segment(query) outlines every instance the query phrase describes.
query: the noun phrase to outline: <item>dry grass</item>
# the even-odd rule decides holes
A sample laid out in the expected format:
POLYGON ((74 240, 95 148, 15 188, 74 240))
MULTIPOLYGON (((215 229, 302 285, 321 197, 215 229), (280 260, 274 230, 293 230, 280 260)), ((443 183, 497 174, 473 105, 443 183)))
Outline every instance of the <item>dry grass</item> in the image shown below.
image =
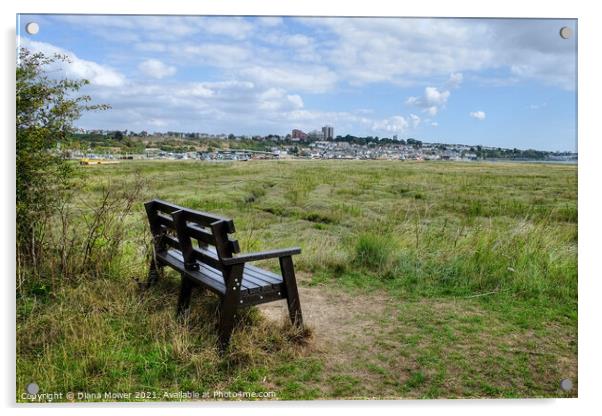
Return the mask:
MULTIPOLYGON (((576 395, 576 390, 564 394, 557 386, 562 377, 577 383, 577 251, 576 171, 574 167, 516 164, 357 162, 319 162, 175 163, 127 163, 88 169, 76 186, 88 206, 98 208, 106 181, 119 183, 140 175, 150 185, 135 196, 133 210, 112 225, 121 240, 116 255, 97 272, 61 279, 60 273, 23 281, 17 299, 17 392, 33 380, 45 391, 153 391, 276 391, 278 399, 348 398, 515 397, 555 397, 576 395), (301 300, 309 332, 300 334, 284 322, 282 304, 249 309, 235 331, 230 352, 219 356, 216 346, 216 298, 195 295, 189 319, 179 322, 174 319, 178 278, 173 272, 149 291, 141 291, 134 279, 144 279, 148 260, 144 249, 149 240, 141 202, 155 197, 233 217, 243 252, 300 245, 304 253, 294 260, 301 284, 301 300)), ((111 252, 103 228, 97 226, 96 253, 111 252)), ((275 263, 259 263, 264 267, 276 269, 275 263)), ((85 211, 84 204, 72 208, 85 211)))

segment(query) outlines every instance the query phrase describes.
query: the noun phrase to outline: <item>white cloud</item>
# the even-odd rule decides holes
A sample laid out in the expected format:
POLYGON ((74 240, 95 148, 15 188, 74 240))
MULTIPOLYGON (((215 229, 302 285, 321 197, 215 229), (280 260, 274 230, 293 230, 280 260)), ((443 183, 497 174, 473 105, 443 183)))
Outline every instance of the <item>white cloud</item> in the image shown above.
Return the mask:
POLYGON ((486 113, 483 111, 475 111, 469 113, 470 117, 474 118, 478 120, 484 120, 486 117, 486 113))
POLYGON ((21 37, 17 40, 19 45, 28 49, 33 52, 41 52, 47 55, 52 56, 58 54, 67 56, 70 62, 57 62, 49 72, 55 76, 60 76, 69 78, 84 79, 90 80, 90 84, 108 87, 116 87, 125 84, 125 77, 116 70, 108 66, 99 64, 95 62, 79 58, 74 53, 48 43, 35 41, 21 37))
POLYGON ((180 90, 179 93, 183 95, 206 98, 214 95, 214 91, 210 88, 202 83, 193 84, 185 91, 180 90))
MULTIPOLYGON (((84 27, 104 39, 113 40, 112 48, 120 47, 125 38, 132 44, 132 52, 145 51, 143 58, 113 52, 108 56, 116 69, 120 58, 124 62, 123 71, 146 57, 162 63, 159 70, 149 75, 165 81, 132 85, 119 91, 97 88, 91 96, 120 109, 92 116, 101 121, 123 122, 124 129, 133 120, 142 124, 154 120, 167 128, 188 128, 202 131, 217 126, 245 128, 261 125, 266 132, 271 128, 288 130, 292 119, 304 126, 318 127, 326 123, 335 124, 339 131, 369 132, 373 129, 399 132, 423 125, 437 126, 427 118, 435 116, 447 106, 452 92, 464 82, 493 82, 497 76, 501 85, 532 80, 569 89, 574 87, 574 48, 550 31, 559 22, 534 22, 498 20, 363 18, 256 18, 152 16, 79 16, 65 16, 63 22, 84 27), (424 91, 406 100, 416 114, 385 118, 383 114, 353 110, 348 112, 318 111, 304 106, 303 94, 337 91, 339 87, 354 89, 374 82, 393 87, 421 85, 424 91), (163 62, 175 63, 190 68, 218 68, 222 82, 184 82, 168 77, 173 68, 163 62), (297 30, 304 24, 310 29, 297 30), (474 73, 486 69, 493 71, 474 73)), ((123 86, 126 82, 125 76, 105 63, 83 60, 71 54, 74 65, 60 69, 71 76, 89 78, 94 86, 123 86)))
POLYGON ((240 17, 207 17, 202 20, 201 26, 204 31, 213 35, 222 35, 230 37, 237 40, 242 40, 249 36, 255 27, 246 20, 240 17))
POLYGON ((293 34, 295 35, 288 36, 285 41, 288 46, 295 47, 302 47, 310 45, 312 43, 312 39, 310 37, 300 34, 293 34))
MULTIPOLYGON (((412 85, 452 73, 446 88, 455 89, 463 79, 462 73, 491 69, 498 71, 495 77, 511 80, 534 80, 567 89, 575 89, 575 39, 562 40, 556 31, 563 24, 576 30, 574 21, 493 19, 487 20, 466 19, 384 18, 305 18, 211 16, 56 16, 51 19, 82 27, 108 40, 123 43, 125 39, 149 50, 160 50, 159 43, 174 41, 199 45, 218 42, 226 44, 231 40, 246 42, 243 46, 252 58, 251 64, 268 68, 284 59, 326 64, 338 79, 344 79, 352 85, 361 85, 373 82, 385 82, 403 86, 412 85), (274 47, 264 51, 255 41, 260 37, 271 37, 292 43, 286 47, 295 49, 292 54, 274 47), (290 33, 291 26, 282 24, 292 20, 311 29, 300 34, 290 33), (311 30, 320 35, 312 38, 311 30)), ((218 53, 207 55, 205 64, 222 60, 218 53)), ((182 55, 194 63, 194 56, 182 55)), ((471 79, 478 74, 470 73, 471 79)))
POLYGON ((374 122, 372 126, 372 130, 376 131, 380 131, 390 133, 401 133, 407 130, 410 124, 403 116, 393 116, 388 118, 374 122))
POLYGON ((178 44, 170 47, 170 52, 175 55, 180 59, 190 63, 197 62, 205 66, 214 66, 224 68, 238 68, 244 66, 253 56, 251 50, 237 44, 219 43, 211 43, 208 42, 199 44, 178 44))
POLYGON ((414 129, 419 126, 422 121, 420 117, 415 114, 410 114, 409 117, 405 117, 397 115, 380 120, 372 121, 372 125, 371 127, 373 131, 379 131, 389 133, 403 133, 410 129, 414 129))
POLYGON ((278 88, 270 88, 258 95, 259 107, 264 110, 268 110, 272 111, 277 110, 281 111, 284 110, 297 110, 303 108, 303 100, 299 95, 293 94, 287 94, 285 89, 278 88))
MULTIPOLYGON (((337 70, 352 83, 359 84, 384 81, 396 84, 414 84, 419 81, 446 74, 487 69, 503 69, 513 71, 507 78, 531 79, 568 89, 575 89, 575 41, 563 41, 558 34, 558 27, 567 25, 574 28, 575 22, 570 20, 560 21, 495 19, 489 20, 404 18, 363 18, 359 19, 339 18, 306 18, 300 20, 307 25, 333 32, 338 39, 323 51, 324 59, 337 63, 337 70)), ((449 88, 454 88, 461 79, 450 79, 449 88)))
POLYGON ((449 78, 447 84, 450 88, 458 88, 463 81, 463 74, 461 73, 452 73, 449 78))
POLYGON ((371 18, 352 19, 346 18, 327 18, 317 19, 309 18, 302 21, 308 25, 318 26, 323 30, 331 30, 338 38, 324 53, 326 59, 337 63, 338 70, 352 83, 361 84, 380 81, 407 84, 436 75, 483 68, 485 62, 490 59, 491 52, 485 48, 472 46, 475 37, 487 30, 485 26, 472 24, 468 28, 464 21, 448 19, 417 19, 371 18))
POLYGON ((292 95, 287 95, 287 98, 290 103, 296 108, 302 108, 304 105, 302 98, 298 95, 294 94, 292 95))
POLYGON ((138 65, 139 70, 144 74, 148 76, 153 78, 160 79, 170 76, 174 75, 176 72, 176 68, 165 64, 159 60, 155 59, 149 59, 142 62, 138 65))
POLYGON ((437 106, 431 106, 426 108, 422 111, 426 112, 429 116, 436 116, 439 110, 437 106))
POLYGON ((52 18, 70 25, 82 27, 91 32, 99 35, 108 40, 114 39, 121 40, 126 36, 139 38, 143 37, 145 38, 163 41, 174 40, 190 36, 203 30, 203 18, 194 16, 173 16, 141 15, 137 16, 97 15, 59 15, 52 18))
POLYGON ((430 86, 425 88, 423 96, 419 97, 411 96, 406 100, 406 104, 413 106, 420 107, 430 116, 434 116, 438 113, 439 109, 445 106, 451 94, 449 90, 440 90, 435 87, 430 86))
POLYGON ((434 87, 426 87, 424 96, 425 102, 428 105, 442 106, 446 103, 450 95, 450 91, 441 91, 434 87))
POLYGON ((526 21, 506 20, 491 20, 490 25, 490 32, 498 37, 491 40, 499 62, 498 65, 511 69, 509 78, 517 78, 521 80, 534 80, 545 84, 559 87, 568 90, 574 90, 576 79, 576 38, 569 40, 562 39, 558 34, 559 27, 567 26, 576 31, 575 20, 530 20, 526 21))
POLYGON ((327 91, 334 88, 337 78, 335 73, 325 67, 315 66, 310 67, 288 66, 275 66, 267 67, 256 65, 250 67, 241 69, 240 74, 256 83, 267 86, 272 86, 315 93, 319 93, 327 91))
POLYGON ((272 51, 271 56, 263 56, 271 60, 280 58, 286 60, 306 63, 310 62, 316 63, 324 61, 321 55, 323 51, 318 51, 316 44, 316 39, 305 34, 295 33, 291 34, 280 29, 263 32, 258 36, 260 40, 269 44, 272 51))
MULTIPOLYGON (((289 130, 293 119, 314 120, 317 127, 328 120, 344 120, 348 115, 342 114, 335 115, 316 111, 303 110, 304 104, 301 95, 292 93, 282 88, 265 88, 251 82, 233 81, 207 82, 174 82, 165 83, 152 82, 130 84, 127 89, 111 89, 96 87, 89 92, 97 102, 106 102, 112 104, 112 109, 105 112, 85 113, 78 125, 85 128, 126 128, 135 130, 170 129, 181 131, 216 131, 242 133, 289 130)), ((349 120, 354 118, 349 114, 349 120)))
POLYGON ((432 122, 431 125, 433 127, 438 127, 439 123, 437 122, 432 122))

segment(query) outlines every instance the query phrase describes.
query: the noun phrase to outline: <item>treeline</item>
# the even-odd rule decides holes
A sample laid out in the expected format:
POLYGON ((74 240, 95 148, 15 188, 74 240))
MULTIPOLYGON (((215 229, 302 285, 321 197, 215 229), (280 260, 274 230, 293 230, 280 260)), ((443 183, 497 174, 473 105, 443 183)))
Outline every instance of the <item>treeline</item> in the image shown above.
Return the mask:
POLYGON ((105 135, 98 133, 75 133, 71 134, 67 141, 66 145, 73 150, 77 149, 86 151, 89 148, 96 151, 100 151, 109 148, 119 148, 126 152, 133 153, 139 153, 143 151, 145 147, 144 143, 129 136, 125 136, 119 131, 112 133, 114 134, 105 135))
POLYGON ((552 156, 571 156, 571 154, 566 152, 554 152, 529 149, 523 150, 515 148, 511 149, 497 148, 493 149, 489 148, 484 148, 481 146, 471 147, 470 151, 476 154, 477 158, 482 159, 507 159, 544 160, 548 159, 552 156))
POLYGON ((406 139, 408 140, 400 139, 394 139, 386 137, 370 136, 365 136, 365 137, 349 135, 341 136, 339 135, 334 138, 334 141, 339 142, 346 142, 351 144, 362 145, 376 144, 383 145, 391 144, 392 145, 400 145, 398 144, 407 145, 412 145, 416 147, 422 147, 422 141, 411 138, 406 139))
POLYGON ((123 152, 134 153, 143 153, 147 147, 157 148, 165 152, 179 153, 203 150, 212 151, 225 148, 236 149, 244 149, 262 151, 270 151, 272 147, 278 144, 274 139, 259 141, 251 139, 237 139, 233 137, 226 139, 195 138, 189 137, 182 138, 170 137, 149 139, 150 136, 140 136, 124 135, 120 130, 104 134, 95 132, 85 133, 73 133, 65 143, 65 147, 74 150, 103 152, 118 148, 123 152))

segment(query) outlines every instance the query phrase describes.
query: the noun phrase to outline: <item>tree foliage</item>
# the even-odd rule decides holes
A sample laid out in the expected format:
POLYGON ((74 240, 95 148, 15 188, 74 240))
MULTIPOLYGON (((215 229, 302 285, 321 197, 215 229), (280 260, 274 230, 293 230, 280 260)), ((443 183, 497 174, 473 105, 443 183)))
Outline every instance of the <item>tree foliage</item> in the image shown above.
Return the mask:
POLYGON ((77 92, 90 81, 85 80, 55 79, 49 69, 63 63, 69 63, 68 57, 61 55, 48 56, 41 53, 33 53, 24 48, 20 48, 16 71, 16 192, 17 246, 18 254, 26 259, 36 255, 36 251, 40 250, 47 221, 65 194, 71 169, 60 149, 61 144, 66 141, 73 130, 73 122, 79 118, 84 111, 108 109, 108 105, 90 105, 91 96, 83 95, 77 96, 77 92))

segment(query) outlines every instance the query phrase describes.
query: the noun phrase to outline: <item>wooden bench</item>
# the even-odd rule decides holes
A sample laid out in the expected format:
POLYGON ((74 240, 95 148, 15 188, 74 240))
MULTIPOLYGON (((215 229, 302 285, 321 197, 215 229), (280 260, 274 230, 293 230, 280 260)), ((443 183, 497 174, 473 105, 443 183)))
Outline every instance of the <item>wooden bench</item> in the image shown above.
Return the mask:
POLYGON ((302 314, 294 271, 292 256, 301 253, 300 248, 293 248, 238 255, 240 251, 238 241, 229 237, 235 230, 233 220, 215 215, 185 208, 163 201, 155 199, 144 204, 153 238, 154 253, 151 262, 148 279, 149 286, 156 282, 160 271, 166 265, 178 271, 181 275, 181 286, 177 309, 178 316, 188 311, 192 289, 196 286, 210 290, 220 297, 219 339, 221 348, 227 347, 234 327, 238 308, 286 299, 292 324, 302 328, 302 314), (278 257, 280 265, 281 275, 253 266, 249 262, 278 257))

